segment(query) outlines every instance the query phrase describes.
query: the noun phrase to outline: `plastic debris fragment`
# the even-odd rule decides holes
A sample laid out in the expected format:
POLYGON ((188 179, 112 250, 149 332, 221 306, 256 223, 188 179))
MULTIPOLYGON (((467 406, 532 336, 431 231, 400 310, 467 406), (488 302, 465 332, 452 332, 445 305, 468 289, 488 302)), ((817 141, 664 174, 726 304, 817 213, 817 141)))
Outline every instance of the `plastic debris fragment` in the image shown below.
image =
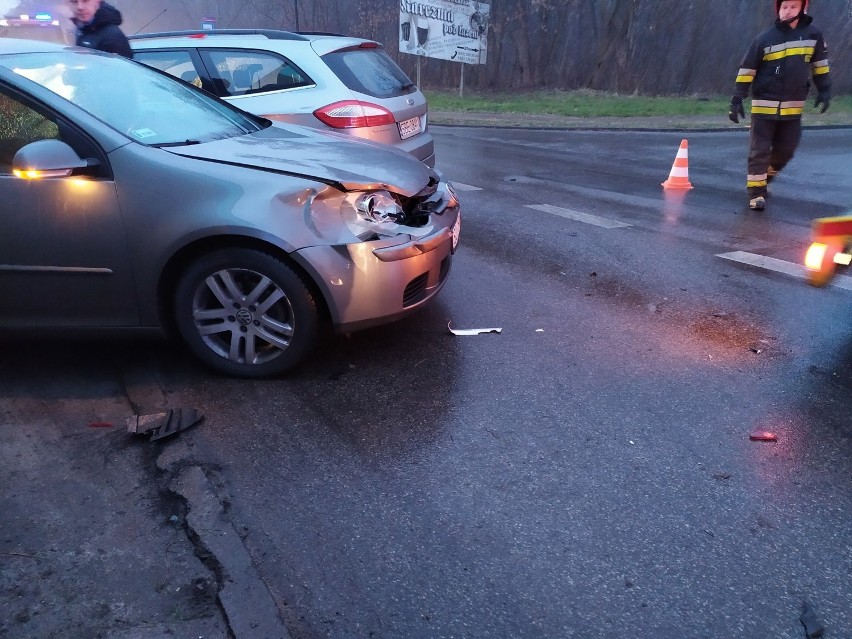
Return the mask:
POLYGON ((767 431, 758 430, 754 431, 750 434, 750 438, 752 441, 777 442, 777 434, 767 431))
POLYGON ((204 418, 194 409, 184 409, 178 408, 166 412, 148 415, 134 415, 126 420, 128 432, 135 434, 151 434, 150 441, 154 441, 187 429, 201 422, 204 418))
POLYGON ((448 328, 451 333, 458 336, 477 335, 491 333, 496 333, 498 334, 502 332, 502 328, 487 328, 465 329, 453 329, 451 326, 451 322, 448 322, 448 328))

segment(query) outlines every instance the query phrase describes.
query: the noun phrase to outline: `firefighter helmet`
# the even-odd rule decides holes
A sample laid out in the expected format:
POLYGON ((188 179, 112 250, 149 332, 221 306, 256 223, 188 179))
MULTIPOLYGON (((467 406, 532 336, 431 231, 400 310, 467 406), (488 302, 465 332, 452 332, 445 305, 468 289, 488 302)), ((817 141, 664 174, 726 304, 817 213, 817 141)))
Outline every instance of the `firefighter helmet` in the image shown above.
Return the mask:
MULTIPOLYGON (((776 17, 780 12, 780 6, 784 0, 774 0, 775 9, 776 17)), ((801 13, 806 14, 808 10, 809 0, 802 0, 803 4, 801 13)))

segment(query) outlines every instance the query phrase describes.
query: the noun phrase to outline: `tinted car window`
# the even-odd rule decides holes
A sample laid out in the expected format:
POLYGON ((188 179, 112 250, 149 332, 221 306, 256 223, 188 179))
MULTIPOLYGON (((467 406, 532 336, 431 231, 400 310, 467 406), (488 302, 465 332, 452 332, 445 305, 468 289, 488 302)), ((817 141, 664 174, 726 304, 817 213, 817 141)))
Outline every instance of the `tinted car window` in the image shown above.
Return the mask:
POLYGON ((59 138, 58 126, 52 121, 23 104, 15 98, 0 91, 0 173, 6 174, 11 172, 12 161, 17 151, 28 143, 40 140, 59 138))
POLYGON ((323 56, 323 60, 349 89, 378 98, 400 97, 417 89, 403 71, 381 48, 354 48, 337 51, 323 56))
POLYGON ((143 144, 155 145, 182 144, 192 140, 201 142, 232 137, 259 130, 262 126, 249 116, 190 87, 143 65, 129 64, 120 58, 94 52, 79 55, 71 67, 62 51, 57 52, 25 54, 12 57, 0 57, 0 65, 8 66, 12 71, 37 83, 79 106, 114 129, 143 144))
POLYGON ((309 86, 315 84, 304 72, 291 62, 275 54, 251 50, 204 49, 199 51, 204 61, 220 88, 219 94, 223 96, 235 96, 309 86))
POLYGON ((189 51, 185 50, 170 50, 166 51, 134 51, 134 60, 163 71, 201 88, 201 79, 195 66, 192 61, 189 51))

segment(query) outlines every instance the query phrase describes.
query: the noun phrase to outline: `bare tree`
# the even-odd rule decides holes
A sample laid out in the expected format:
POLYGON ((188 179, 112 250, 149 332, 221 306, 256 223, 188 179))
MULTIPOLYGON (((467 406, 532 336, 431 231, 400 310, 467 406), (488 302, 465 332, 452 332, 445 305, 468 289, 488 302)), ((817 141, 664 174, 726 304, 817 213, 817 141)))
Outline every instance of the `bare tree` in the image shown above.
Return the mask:
MULTIPOLYGON (((586 88, 641 94, 697 94, 730 92, 741 56, 751 38, 770 26, 775 15, 770 0, 716 0, 710 8, 706 0, 490 0, 487 65, 466 67, 466 84, 481 89, 542 88, 567 89, 586 88)), ((166 9, 145 31, 173 28, 198 28, 203 17, 216 17, 218 27, 295 29, 295 0, 149 0, 143 4, 128 0, 111 0, 124 14, 129 33, 139 28, 166 9)), ((307 31, 333 32, 379 40, 409 74, 414 74, 417 58, 397 51, 399 0, 298 0, 300 28, 307 31)), ((829 43, 835 93, 852 91, 852 52, 844 45, 852 28, 852 0, 818 0, 810 10, 829 43)), ((428 87, 452 87, 458 84, 460 67, 454 62, 421 58, 422 83, 428 87)), ((44 8, 44 1, 62 4, 65 0, 21 0, 21 8, 44 8)))

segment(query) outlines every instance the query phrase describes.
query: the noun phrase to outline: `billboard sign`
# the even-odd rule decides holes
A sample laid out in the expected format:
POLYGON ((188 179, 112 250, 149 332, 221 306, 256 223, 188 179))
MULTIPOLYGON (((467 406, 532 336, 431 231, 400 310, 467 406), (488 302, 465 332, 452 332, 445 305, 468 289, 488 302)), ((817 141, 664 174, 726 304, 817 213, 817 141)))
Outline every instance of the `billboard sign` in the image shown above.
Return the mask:
POLYGON ((490 5, 474 0, 400 0, 400 35, 399 50, 403 53, 470 64, 485 64, 487 53, 487 35, 490 13, 490 5))

